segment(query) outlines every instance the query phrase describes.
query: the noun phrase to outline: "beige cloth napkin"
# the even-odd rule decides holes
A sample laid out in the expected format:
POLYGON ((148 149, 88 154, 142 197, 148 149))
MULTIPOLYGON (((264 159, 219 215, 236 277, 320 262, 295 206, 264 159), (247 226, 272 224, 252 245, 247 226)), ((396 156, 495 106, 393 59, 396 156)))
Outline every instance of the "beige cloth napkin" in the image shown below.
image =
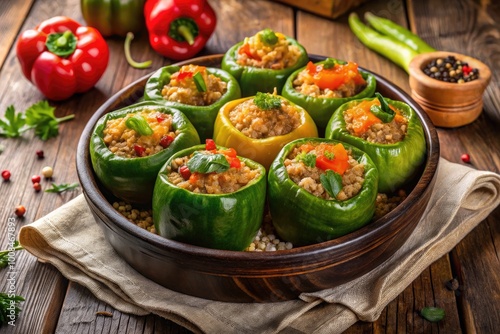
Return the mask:
POLYGON ((206 300, 171 291, 147 279, 138 273, 116 254, 101 233, 100 227, 96 224, 82 195, 46 216, 31 224, 23 227, 20 232, 20 243, 31 253, 42 261, 51 263, 66 277, 88 288, 97 297, 120 311, 140 315, 154 313, 171 320, 195 332, 218 333, 340 333, 359 320, 375 321, 388 303, 394 299, 424 270, 432 263, 448 252, 492 211, 500 204, 500 175, 490 172, 480 171, 441 159, 434 191, 424 215, 417 228, 400 250, 380 266, 361 277, 335 288, 301 295, 299 299, 285 302, 235 304, 206 300))

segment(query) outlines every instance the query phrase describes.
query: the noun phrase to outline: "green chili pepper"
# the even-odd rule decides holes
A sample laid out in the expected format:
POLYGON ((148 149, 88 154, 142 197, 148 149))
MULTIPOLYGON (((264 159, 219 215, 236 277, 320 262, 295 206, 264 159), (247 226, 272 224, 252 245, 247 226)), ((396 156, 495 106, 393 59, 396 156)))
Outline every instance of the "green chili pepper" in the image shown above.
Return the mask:
POLYGON ((403 43, 419 53, 434 52, 436 50, 424 41, 417 35, 405 28, 388 19, 377 16, 370 12, 365 12, 364 17, 373 28, 379 32, 383 34, 391 37, 403 43))
POLYGON ((171 75, 180 70, 179 66, 172 65, 161 68, 152 74, 145 85, 144 100, 151 100, 179 110, 185 114, 192 123, 198 132, 201 140, 213 137, 213 126, 219 110, 225 103, 240 98, 241 94, 240 88, 236 79, 230 74, 223 70, 215 68, 206 68, 207 72, 219 78, 223 81, 227 83, 227 89, 220 99, 210 105, 204 106, 198 106, 185 104, 166 100, 161 93, 164 86, 170 82, 171 75))
POLYGON ((138 114, 133 115, 135 116, 130 117, 125 121, 125 125, 130 129, 134 130, 135 131, 142 136, 148 136, 154 133, 153 132, 153 131, 149 124, 144 117, 138 114))
POLYGON ((275 88, 280 92, 289 75, 296 70, 306 65, 308 61, 308 56, 305 48, 301 45, 293 38, 287 37, 287 40, 293 45, 297 46, 300 51, 300 55, 296 63, 289 67, 278 70, 248 66, 243 66, 237 63, 239 47, 243 45, 243 41, 239 42, 228 50, 223 57, 221 67, 235 77, 239 82, 243 97, 254 96, 258 92, 267 92, 272 93, 275 88))
POLYGON ((409 65, 411 60, 419 53, 405 44, 393 38, 381 34, 375 30, 362 23, 357 14, 353 12, 349 15, 348 22, 352 31, 362 43, 371 49, 379 53, 395 63, 409 73, 409 65))
POLYGON ((205 82, 201 73, 200 72, 196 72, 193 77, 194 81, 198 91, 201 92, 206 92, 207 90, 207 88, 205 82))
MULTIPOLYGON (((168 174, 173 160, 180 157, 188 156, 194 152, 205 150, 205 145, 197 145, 174 154, 161 169, 155 184, 153 196, 153 219, 156 229, 161 236, 178 241, 209 248, 241 251, 245 249, 253 239, 261 224, 266 195, 266 172, 263 166, 251 160, 241 157, 237 157, 253 170, 258 170, 260 174, 243 187, 232 193, 216 194, 208 194, 196 193, 176 186, 168 180, 168 174)), ((226 149, 222 147, 217 148, 221 151, 226 149)))
POLYGON ((325 137, 342 141, 350 144, 360 149, 368 154, 379 170, 379 191, 383 193, 390 193, 395 191, 410 180, 418 170, 425 159, 426 151, 426 143, 422 126, 417 114, 409 105, 403 102, 385 99, 389 104, 400 110, 402 115, 408 119, 406 134, 403 140, 397 143, 391 144, 381 144, 369 142, 350 133, 346 128, 346 123, 344 117, 344 112, 364 100, 373 100, 372 97, 348 102, 339 107, 334 113, 325 131, 325 137))
MULTIPOLYGON (((369 156, 360 150, 348 144, 342 143, 346 149, 350 150, 353 157, 360 163, 364 164, 364 181, 360 192, 352 198, 342 201, 335 199, 326 200, 313 195, 294 182, 288 175, 284 161, 295 147, 308 143, 327 143, 336 144, 340 141, 318 138, 300 138, 285 145, 276 158, 270 168, 268 178, 268 192, 269 206, 274 225, 280 238, 291 242, 296 246, 306 245, 331 240, 356 230, 370 222, 375 211, 375 202, 377 194, 378 173, 377 169, 369 156)), ((333 184, 331 188, 336 188, 333 184)))
POLYGON ((128 202, 139 203, 150 203, 157 174, 164 163, 169 159, 171 155, 180 150, 200 143, 199 137, 194 127, 184 114, 174 108, 170 108, 150 102, 142 102, 122 109, 110 112, 99 119, 92 133, 90 141, 90 154, 93 167, 99 181, 115 196, 128 202), (168 147, 153 155, 135 158, 127 158, 119 156, 111 152, 103 140, 103 132, 108 120, 122 118, 129 114, 135 114, 143 111, 157 112, 172 115, 172 128, 178 133, 173 141, 168 147))
POLYGON ((385 100, 380 93, 376 92, 375 94, 381 105, 380 107, 376 105, 371 106, 370 111, 378 118, 383 122, 385 123, 389 123, 394 119, 395 115, 394 111, 391 109, 385 100))
MULTIPOLYGON (((305 69, 305 67, 297 70, 289 76, 282 90, 282 96, 299 105, 308 111, 308 112, 315 122, 318 128, 318 131, 322 134, 334 111, 341 105, 349 101, 366 97, 370 97, 374 94, 376 87, 376 79, 371 73, 361 70, 360 73, 367 84, 365 88, 356 94, 350 97, 338 98, 323 98, 306 95, 299 92, 294 88, 293 82, 301 71, 305 69)), ((317 63, 314 65, 324 64, 331 61, 327 59, 317 63)), ((339 63, 343 62, 342 60, 332 59, 339 63)))

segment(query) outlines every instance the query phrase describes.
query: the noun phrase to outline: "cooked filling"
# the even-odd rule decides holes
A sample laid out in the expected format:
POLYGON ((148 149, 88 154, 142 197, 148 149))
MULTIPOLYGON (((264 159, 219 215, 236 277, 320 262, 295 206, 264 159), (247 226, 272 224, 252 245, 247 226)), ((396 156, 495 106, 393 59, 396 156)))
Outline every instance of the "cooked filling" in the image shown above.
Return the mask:
POLYGON ((387 214, 398 206, 407 196, 405 190, 399 190, 396 195, 391 196, 381 193, 377 194, 376 201, 376 208, 375 213, 373 219, 375 220, 382 217, 387 214))
POLYGON ((173 141, 177 134, 172 125, 172 116, 159 112, 144 111, 134 114, 128 114, 122 118, 108 120, 103 132, 103 140, 111 152, 119 156, 126 158, 130 158, 143 157, 155 154, 168 147, 173 141), (131 127, 130 122, 126 121, 133 117, 139 124, 140 129, 149 128, 146 132, 151 133, 147 135, 142 134, 133 126, 131 127))
POLYGON ((345 149, 342 144, 319 143, 307 143, 294 148, 284 162, 289 177, 298 185, 310 193, 317 197, 328 200, 335 199, 342 201, 353 197, 357 195, 361 189, 364 181, 364 166, 351 156, 350 152, 345 149), (334 172, 338 177, 339 182, 338 187, 338 193, 332 192, 330 185, 332 181, 327 179, 328 174, 334 174, 328 171, 334 172))
POLYGON ((357 64, 350 62, 343 64, 337 63, 330 59, 332 61, 316 65, 311 62, 309 62, 305 69, 299 72, 297 78, 293 81, 293 85, 296 91, 305 95, 321 98, 340 98, 351 97, 361 92, 366 86, 366 82, 359 72, 357 64))
POLYGON ((184 65, 179 71, 172 74, 169 83, 164 86, 161 93, 166 100, 179 103, 198 106, 203 106, 212 104, 221 98, 227 90, 227 83, 222 80, 218 77, 208 72, 204 66, 190 65, 184 65))
POLYGON ((401 111, 391 105, 390 108, 397 114, 391 122, 384 123, 369 110, 373 104, 380 106, 378 99, 375 99, 370 101, 364 101, 345 111, 344 114, 344 119, 346 123, 346 129, 353 135, 361 138, 369 142, 383 144, 390 144, 397 143, 403 140, 407 131, 408 120, 401 112, 401 111))
POLYGON ((200 151, 200 154, 211 156, 216 154, 220 154, 224 156, 228 162, 230 166, 227 170, 220 172, 215 172, 205 173, 192 171, 189 167, 189 161, 193 158, 193 154, 175 159, 169 167, 168 180, 178 187, 197 193, 210 194, 233 193, 246 185, 260 175, 259 169, 252 169, 236 157, 236 153, 232 148, 226 151, 200 151))
POLYGON ((259 105, 258 101, 255 103, 256 98, 249 99, 238 105, 234 109, 229 112, 229 118, 234 127, 247 137, 259 139, 288 134, 301 125, 301 115, 297 108, 288 103, 286 100, 280 99, 280 103, 270 109, 262 109, 259 105))
POLYGON ((242 66, 247 66, 279 70, 291 67, 296 64, 301 54, 300 48, 290 43, 283 34, 274 32, 270 29, 266 29, 253 36, 245 38, 243 43, 238 50, 237 57, 237 63, 242 66))

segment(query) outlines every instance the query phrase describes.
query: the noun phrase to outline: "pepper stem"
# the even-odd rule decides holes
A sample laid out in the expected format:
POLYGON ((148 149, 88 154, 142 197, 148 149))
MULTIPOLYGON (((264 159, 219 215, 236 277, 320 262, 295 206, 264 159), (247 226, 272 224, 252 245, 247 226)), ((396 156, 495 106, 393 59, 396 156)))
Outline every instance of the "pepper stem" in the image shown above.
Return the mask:
POLYGON ((63 35, 58 38, 55 43, 58 47, 65 47, 67 46, 69 37, 73 34, 72 33, 69 29, 68 31, 64 32, 63 35))
POLYGON ((52 33, 48 35, 45 44, 48 50, 52 53, 58 56, 62 57, 66 57, 72 54, 75 50, 77 46, 77 42, 78 40, 71 30, 68 30, 63 33, 52 33))
POLYGON ((142 62, 138 62, 133 59, 131 55, 130 48, 131 42, 134 38, 134 34, 132 32, 128 32, 125 41, 124 46, 124 50, 126 59, 130 66, 135 67, 133 68, 144 69, 150 67, 152 63, 152 60, 150 60, 142 62))
POLYGON ((189 27, 185 25, 181 25, 177 28, 177 32, 187 41, 189 45, 193 45, 194 43, 194 37, 189 27))

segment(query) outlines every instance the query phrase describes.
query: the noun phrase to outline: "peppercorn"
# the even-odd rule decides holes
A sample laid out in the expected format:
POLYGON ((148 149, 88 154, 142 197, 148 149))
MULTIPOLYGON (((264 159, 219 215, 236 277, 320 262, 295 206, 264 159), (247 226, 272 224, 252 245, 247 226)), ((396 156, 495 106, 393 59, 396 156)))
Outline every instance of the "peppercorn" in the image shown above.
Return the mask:
POLYGON ((36 154, 38 158, 39 159, 43 159, 44 157, 44 151, 42 150, 38 150, 37 149, 36 154))
POLYGON ((41 179, 42 178, 38 175, 33 175, 31 179, 31 180, 33 184, 38 183, 40 183, 41 179))
POLYGON ((16 216, 18 216, 20 218, 24 216, 26 212, 26 208, 22 205, 20 205, 15 208, 15 212, 14 212, 16 216))
POLYGON ((456 59, 456 57, 450 55, 445 58, 440 58, 432 60, 431 62, 427 64, 423 71, 425 74, 432 78, 446 82, 455 83, 464 83, 472 81, 478 79, 479 75, 479 70, 471 67, 466 63, 456 59))
POLYGON ((468 163, 470 162, 470 158, 469 154, 464 153, 463 155, 462 153, 461 159, 464 163, 468 163))
POLYGON ((41 190, 41 186, 40 183, 37 182, 33 184, 33 187, 36 192, 39 192, 41 190))
POLYGON ((11 175, 10 171, 6 170, 3 170, 1 173, 1 175, 4 180, 5 181, 9 181, 11 176, 11 175))
POLYGON ((47 166, 43 167, 42 171, 42 175, 46 178, 48 179, 52 177, 53 175, 53 170, 50 166, 47 166))

